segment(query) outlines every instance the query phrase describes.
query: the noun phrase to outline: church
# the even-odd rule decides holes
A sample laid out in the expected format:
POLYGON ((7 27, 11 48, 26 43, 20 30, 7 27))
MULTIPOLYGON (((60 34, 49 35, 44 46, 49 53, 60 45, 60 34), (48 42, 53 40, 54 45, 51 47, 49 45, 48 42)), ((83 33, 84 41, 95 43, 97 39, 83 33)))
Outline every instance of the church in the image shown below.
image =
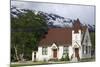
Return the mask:
POLYGON ((56 60, 60 60, 62 57, 69 56, 67 57, 71 60, 70 61, 76 58, 78 60, 85 58, 91 58, 91 45, 92 47, 89 33, 89 31, 86 25, 84 26, 82 26, 79 19, 76 20, 75 19, 73 24, 72 27, 58 28, 50 28, 47 33, 40 41, 38 47, 38 51, 33 51, 32 54, 32 61, 48 61, 52 59, 56 60))

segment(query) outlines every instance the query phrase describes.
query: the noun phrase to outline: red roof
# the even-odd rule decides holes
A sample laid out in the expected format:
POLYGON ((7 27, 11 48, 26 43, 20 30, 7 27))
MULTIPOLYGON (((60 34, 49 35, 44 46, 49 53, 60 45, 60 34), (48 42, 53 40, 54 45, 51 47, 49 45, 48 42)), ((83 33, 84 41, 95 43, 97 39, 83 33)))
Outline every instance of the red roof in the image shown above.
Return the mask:
POLYGON ((74 23, 76 24, 72 24, 75 25, 71 28, 53 28, 49 29, 47 34, 46 34, 44 38, 43 37, 39 43, 39 46, 48 46, 54 44, 52 43, 56 43, 57 46, 60 45, 68 46, 72 44, 72 30, 76 30, 75 31, 76 34, 80 28, 81 29, 83 33, 84 31, 85 33, 86 27, 80 27, 80 21, 78 20, 74 23))
POLYGON ((56 43, 58 45, 62 45, 69 44, 67 45, 71 44, 72 38, 72 29, 70 28, 53 28, 48 30, 48 34, 45 35, 45 38, 42 39, 39 44, 41 45, 39 46, 44 45, 46 46, 47 45, 52 45, 52 43, 56 43))

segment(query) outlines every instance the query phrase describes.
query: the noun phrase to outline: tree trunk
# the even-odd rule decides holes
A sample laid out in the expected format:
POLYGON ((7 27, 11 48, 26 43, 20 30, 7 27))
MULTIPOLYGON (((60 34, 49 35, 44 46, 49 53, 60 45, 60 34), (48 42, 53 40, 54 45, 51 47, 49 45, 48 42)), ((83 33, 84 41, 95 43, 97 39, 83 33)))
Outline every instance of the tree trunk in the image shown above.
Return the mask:
POLYGON ((19 59, 17 49, 15 45, 14 44, 15 54, 16 58, 19 62, 19 59))
POLYGON ((23 54, 24 53, 20 54, 20 60, 23 61, 24 61, 23 54))
POLYGON ((22 46, 22 51, 19 55, 20 60, 23 61, 24 61, 24 43, 22 46))

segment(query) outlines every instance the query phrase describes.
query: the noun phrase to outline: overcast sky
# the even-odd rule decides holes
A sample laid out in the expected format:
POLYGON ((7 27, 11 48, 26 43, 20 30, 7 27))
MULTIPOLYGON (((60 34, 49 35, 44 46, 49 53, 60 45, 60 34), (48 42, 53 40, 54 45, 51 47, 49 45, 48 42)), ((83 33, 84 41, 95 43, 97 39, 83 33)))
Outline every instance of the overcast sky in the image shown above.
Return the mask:
POLYGON ((95 7, 94 6, 90 6, 76 5, 62 4, 48 3, 43 3, 35 2, 21 1, 11 1, 11 7, 12 5, 18 7, 19 8, 30 9, 39 11, 43 11, 43 12, 56 14, 66 18, 76 19, 79 18, 82 23, 96 24, 95 23, 95 7))

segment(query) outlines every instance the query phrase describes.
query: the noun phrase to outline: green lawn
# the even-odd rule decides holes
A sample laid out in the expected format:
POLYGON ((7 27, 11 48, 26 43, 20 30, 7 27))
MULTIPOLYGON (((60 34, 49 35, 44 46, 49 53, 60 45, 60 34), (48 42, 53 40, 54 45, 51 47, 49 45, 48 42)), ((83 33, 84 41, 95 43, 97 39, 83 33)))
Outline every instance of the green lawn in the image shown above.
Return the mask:
POLYGON ((94 62, 95 60, 95 58, 83 58, 85 59, 81 59, 80 62, 94 62))
POLYGON ((66 61, 57 61, 55 62, 36 62, 24 63, 19 63, 11 64, 10 67, 15 67, 26 66, 30 66, 37 65, 41 65, 54 64, 59 64, 70 63, 66 61))
MULTIPOLYGON (((50 62, 52 63, 48 62, 31 62, 21 63, 17 63, 13 64, 11 63, 10 67, 17 67, 24 66, 28 66, 41 65, 54 64, 63 64, 68 63, 72 63, 74 62, 64 61, 58 61, 54 62, 50 62)), ((82 59, 78 62, 76 63, 85 62, 91 62, 95 61, 95 58, 84 58, 86 59, 82 59)))
POLYGON ((49 64, 46 62, 32 62, 30 63, 16 63, 18 64, 14 63, 16 64, 11 64, 11 66, 9 67, 14 67, 25 66, 29 66, 36 65, 40 65, 49 64))

